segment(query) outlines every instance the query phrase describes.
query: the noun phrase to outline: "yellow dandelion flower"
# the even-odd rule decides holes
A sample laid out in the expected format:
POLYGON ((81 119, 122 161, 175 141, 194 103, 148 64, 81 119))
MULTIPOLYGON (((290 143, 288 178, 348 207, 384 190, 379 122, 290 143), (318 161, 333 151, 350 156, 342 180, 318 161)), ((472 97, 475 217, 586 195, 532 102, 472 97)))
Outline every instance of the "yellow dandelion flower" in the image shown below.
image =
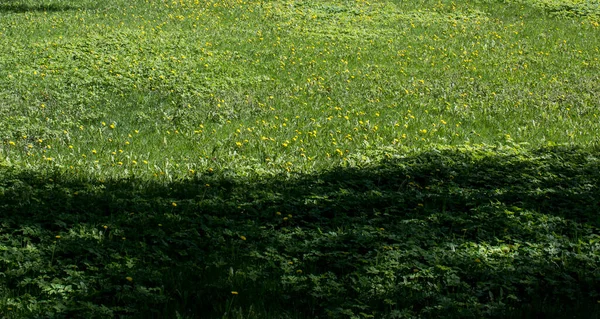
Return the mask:
POLYGON ((134 281, 133 280, 133 278, 131 277, 126 277, 125 279, 130 282, 134 281))
POLYGON ((172 202, 172 206, 175 207, 178 205, 174 202, 172 202))
POLYGON ((57 239, 60 239, 61 237, 62 236, 58 235, 54 237, 57 239))
POLYGON ((240 294, 236 291, 231 291, 231 294, 233 295, 237 295, 240 294))
POLYGON ((240 240, 241 239, 245 241, 247 238, 244 236, 240 236, 240 240))

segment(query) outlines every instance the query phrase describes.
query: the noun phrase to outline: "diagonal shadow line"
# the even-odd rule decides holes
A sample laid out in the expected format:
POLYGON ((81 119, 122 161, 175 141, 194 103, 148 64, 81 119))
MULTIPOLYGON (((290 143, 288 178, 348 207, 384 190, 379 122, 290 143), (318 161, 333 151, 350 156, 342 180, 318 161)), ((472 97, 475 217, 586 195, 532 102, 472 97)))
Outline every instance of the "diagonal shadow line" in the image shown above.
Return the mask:
POLYGON ((39 12, 58 12, 71 11, 79 9, 79 8, 73 6, 58 4, 45 4, 31 5, 27 4, 5 3, 0 3, 0 13, 16 13, 39 12))
MULTIPOLYGON (((218 247, 235 242, 235 234, 228 235, 227 229, 238 229, 244 233, 268 238, 267 229, 281 230, 285 228, 318 229, 326 234, 323 238, 275 238, 252 247, 256 253, 271 249, 287 256, 312 256, 305 269, 321 275, 333 274, 339 278, 348 278, 366 271, 359 263, 370 262, 382 245, 407 247, 414 244, 414 259, 427 265, 427 255, 444 252, 427 238, 447 238, 447 245, 492 242, 506 231, 522 243, 538 241, 537 229, 526 230, 526 224, 508 218, 506 211, 522 215, 523 221, 534 215, 544 214, 566 220, 579 229, 567 230, 563 236, 577 237, 585 225, 600 226, 598 215, 600 204, 600 164, 598 151, 583 152, 576 148, 538 149, 530 154, 496 155, 453 151, 431 152, 385 161, 377 165, 360 168, 341 168, 288 180, 275 177, 258 180, 204 176, 170 183, 150 182, 135 179, 106 181, 102 183, 65 175, 49 178, 36 172, 24 172, 0 182, 0 217, 7 227, 21 226, 21 233, 62 232, 79 227, 81 231, 110 223, 121 228, 130 240, 142 242, 146 248, 128 251, 129 257, 141 260, 134 270, 141 272, 158 261, 144 261, 144 252, 160 251, 166 256, 163 262, 184 273, 176 264, 195 265, 201 274, 191 276, 198 282, 210 282, 223 275, 203 262, 220 260, 218 247), (273 221, 277 210, 294 216, 294 222, 273 221), (351 265, 343 261, 343 251, 355 251, 357 260, 351 265), (379 235, 371 230, 382 225, 389 231, 389 235, 379 235), (171 201, 179 203, 177 210, 170 206, 171 201), (198 259, 189 264, 190 255, 198 259), (268 225, 265 231, 258 225, 268 225)), ((598 293, 585 276, 593 276, 593 271, 575 255, 566 257, 573 265, 560 269, 549 266, 547 255, 533 260, 525 273, 513 274, 515 282, 526 279, 539 282, 542 290, 550 284, 535 272, 545 272, 545 276, 556 278, 565 275, 571 283, 581 282, 588 291, 598 293)), ((102 248, 90 252, 91 240, 65 238, 55 257, 80 266, 106 263, 102 248)), ((218 291, 227 296, 227 287, 220 287, 216 282, 211 286, 190 288, 189 302, 206 312, 218 291), (205 297, 208 304, 200 302, 205 297)), ((497 272, 490 268, 472 272, 479 277, 493 279, 511 274, 505 269, 497 272)), ((474 265, 470 256, 445 257, 445 262, 453 266, 474 265)), ((106 296, 78 296, 83 300, 111 302, 108 291, 106 296)), ((390 289, 389 298, 402 298, 407 291, 390 289)), ((468 275, 462 280, 475 288, 479 281, 468 275)), ((278 301, 278 287, 264 295, 278 301)), ((166 285, 173 291, 182 290, 176 283, 166 285)), ((44 240, 28 235, 34 243, 44 240)), ((426 307, 427 299, 423 297, 420 307, 426 307)), ((384 308, 379 299, 371 302, 384 308)), ((178 281, 191 281, 185 276, 178 281)))

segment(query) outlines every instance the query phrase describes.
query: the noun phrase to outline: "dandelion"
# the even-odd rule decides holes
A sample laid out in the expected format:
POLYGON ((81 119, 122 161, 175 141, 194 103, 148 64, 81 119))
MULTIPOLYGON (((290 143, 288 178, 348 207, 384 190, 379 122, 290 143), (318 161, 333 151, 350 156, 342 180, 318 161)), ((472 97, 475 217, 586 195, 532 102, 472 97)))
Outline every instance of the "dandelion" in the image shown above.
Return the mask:
POLYGON ((476 258, 475 261, 476 263, 480 263, 482 261, 478 258, 476 258))
POLYGON ((57 239, 60 239, 61 237, 62 236, 58 235, 54 237, 57 239))
POLYGON ((244 236, 240 236, 240 240, 241 239, 245 241, 247 238, 244 236))
POLYGON ((236 291, 231 291, 231 294, 233 295, 237 295, 240 294, 236 291))
POLYGON ((175 207, 178 205, 174 202, 172 202, 172 206, 175 207))
POLYGON ((125 279, 130 282, 134 281, 133 280, 133 278, 131 277, 126 277, 125 279))

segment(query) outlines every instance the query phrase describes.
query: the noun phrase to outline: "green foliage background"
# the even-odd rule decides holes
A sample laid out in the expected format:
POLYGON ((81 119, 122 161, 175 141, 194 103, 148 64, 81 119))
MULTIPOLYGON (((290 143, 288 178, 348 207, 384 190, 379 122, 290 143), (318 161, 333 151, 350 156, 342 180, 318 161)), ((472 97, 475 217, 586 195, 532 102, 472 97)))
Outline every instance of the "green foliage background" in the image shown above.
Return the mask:
POLYGON ((10 318, 132 317, 137 318, 372 318, 591 317, 598 313, 600 175, 598 143, 600 29, 598 1, 316 1, 153 1, 0 1, 0 316, 10 318))

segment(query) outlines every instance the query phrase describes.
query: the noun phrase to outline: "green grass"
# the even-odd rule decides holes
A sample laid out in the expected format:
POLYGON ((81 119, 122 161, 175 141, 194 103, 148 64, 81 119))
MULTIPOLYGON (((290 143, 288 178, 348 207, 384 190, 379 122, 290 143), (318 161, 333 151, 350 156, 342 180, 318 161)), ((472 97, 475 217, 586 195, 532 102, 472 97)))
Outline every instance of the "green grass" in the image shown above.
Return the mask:
POLYGON ((132 317, 137 318, 430 318, 595 317, 599 312, 600 186, 600 8, 597 0, 465 1, 241 1, 157 1, 17 0, 0 2, 0 316, 10 318, 132 317))

